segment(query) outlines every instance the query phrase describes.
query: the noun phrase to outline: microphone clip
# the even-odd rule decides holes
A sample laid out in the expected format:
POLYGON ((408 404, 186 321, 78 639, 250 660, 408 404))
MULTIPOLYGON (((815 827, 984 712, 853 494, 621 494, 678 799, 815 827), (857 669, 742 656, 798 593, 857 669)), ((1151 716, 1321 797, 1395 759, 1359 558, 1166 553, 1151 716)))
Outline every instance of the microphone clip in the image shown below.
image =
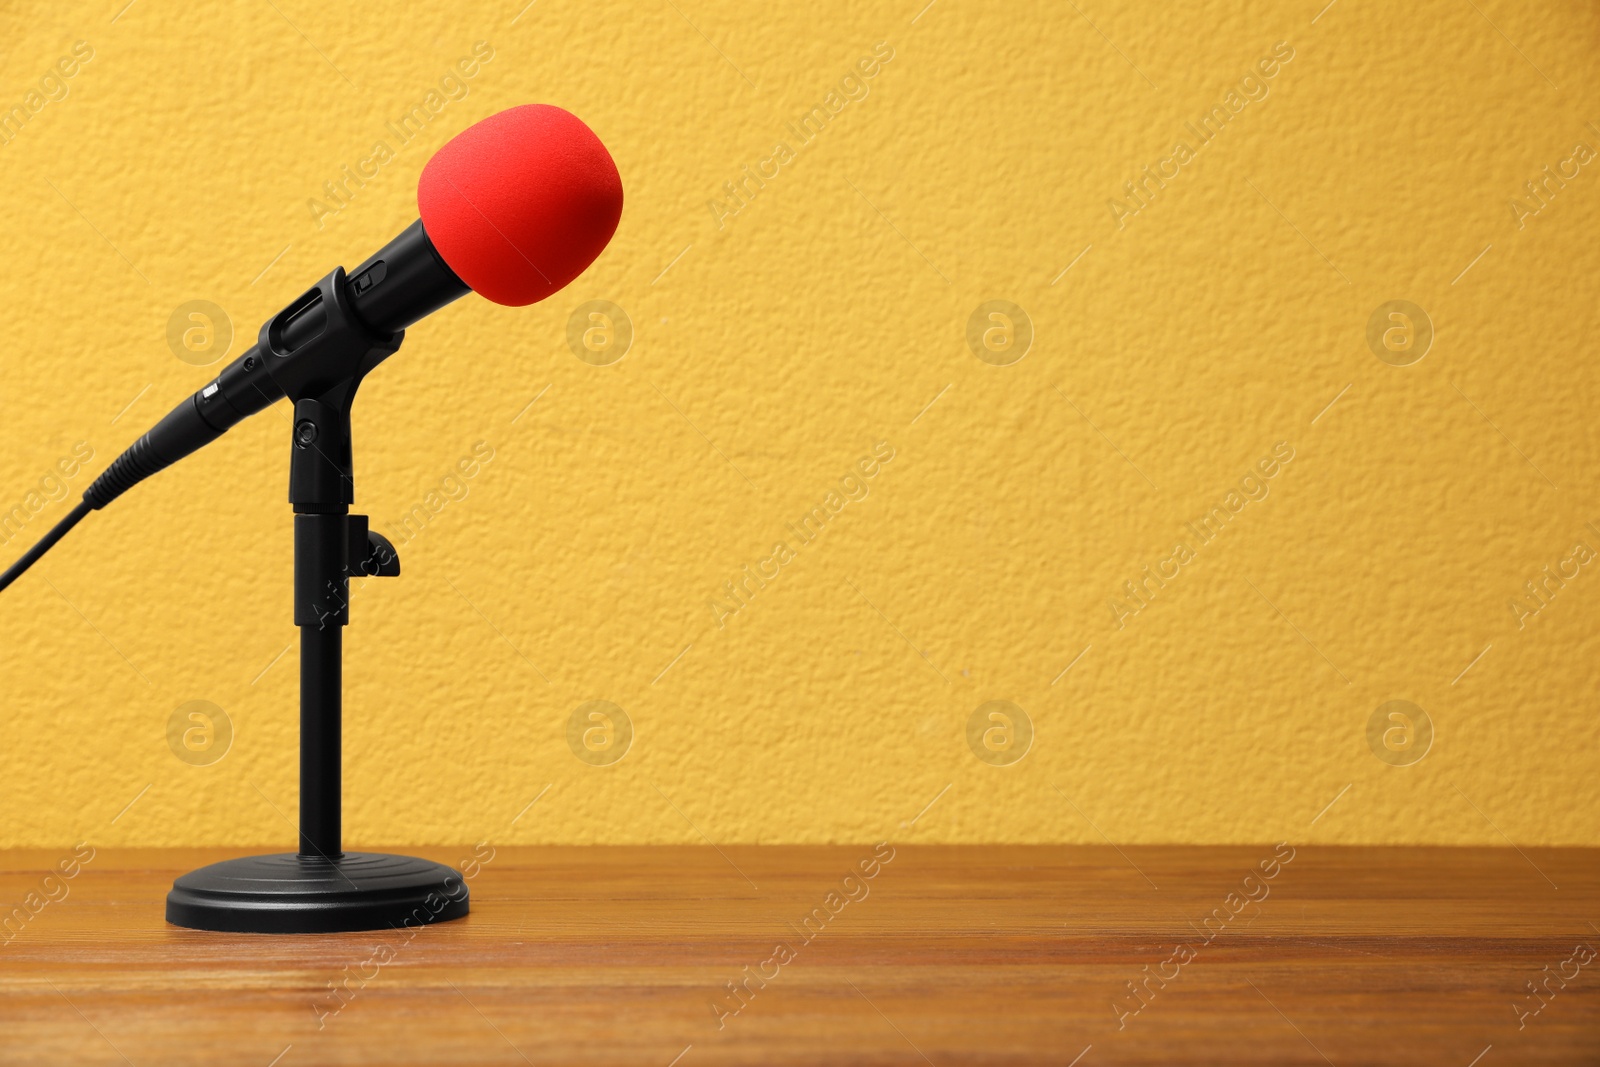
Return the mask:
POLYGON ((263 325, 257 342, 269 375, 295 405, 289 500, 298 513, 320 513, 345 509, 354 502, 349 416, 354 397, 363 377, 399 348, 405 332, 379 333, 368 328, 349 305, 344 268, 338 267, 263 325))

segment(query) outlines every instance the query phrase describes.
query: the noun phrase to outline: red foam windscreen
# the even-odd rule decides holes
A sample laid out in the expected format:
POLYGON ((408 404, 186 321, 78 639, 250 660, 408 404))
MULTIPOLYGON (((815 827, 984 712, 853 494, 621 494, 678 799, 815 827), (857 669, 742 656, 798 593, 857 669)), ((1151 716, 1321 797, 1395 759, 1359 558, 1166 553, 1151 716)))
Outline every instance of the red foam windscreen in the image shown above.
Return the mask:
POLYGON ((622 189, 616 166, 598 137, 573 114, 552 105, 532 104, 508 109, 476 123, 446 143, 424 167, 418 186, 418 206, 425 231, 444 261, 464 283, 486 299, 508 306, 525 306, 552 295, 573 280, 601 253, 616 229, 622 208, 622 189))

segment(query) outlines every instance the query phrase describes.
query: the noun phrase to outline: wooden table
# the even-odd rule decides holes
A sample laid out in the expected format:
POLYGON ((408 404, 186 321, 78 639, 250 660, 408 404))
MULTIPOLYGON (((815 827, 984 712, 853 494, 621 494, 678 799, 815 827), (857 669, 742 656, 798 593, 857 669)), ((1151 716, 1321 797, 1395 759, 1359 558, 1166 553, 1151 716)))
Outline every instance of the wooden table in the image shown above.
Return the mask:
MULTIPOLYGON (((236 852, 101 850, 70 879, 43 879, 71 851, 0 853, 0 903, 45 902, 0 937, 0 1064, 474 1064, 622 1064, 689 1067, 711 1064, 1310 1064, 1591 1065, 1600 1063, 1600 962, 1576 947, 1600 948, 1600 854, 1592 850, 1285 847, 900 847, 836 847, 482 848, 489 861, 469 870, 474 912, 466 920, 417 932, 277 937, 205 934, 164 924, 163 897, 175 874, 236 852)), ((474 848, 413 850, 445 863, 471 861, 474 848)))

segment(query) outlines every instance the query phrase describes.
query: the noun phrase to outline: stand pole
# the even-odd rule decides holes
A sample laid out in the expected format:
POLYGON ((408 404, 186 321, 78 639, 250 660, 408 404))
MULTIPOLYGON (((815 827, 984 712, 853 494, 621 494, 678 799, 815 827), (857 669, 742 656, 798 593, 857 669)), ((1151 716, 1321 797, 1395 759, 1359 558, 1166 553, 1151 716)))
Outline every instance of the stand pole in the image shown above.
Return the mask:
POLYGON ((342 854, 342 631, 349 622, 348 577, 365 569, 370 551, 366 518, 348 514, 354 495, 349 410, 359 378, 329 392, 339 403, 306 398, 296 400, 289 495, 294 511, 294 622, 301 632, 300 692, 301 747, 300 764, 300 856, 337 860, 342 854))
POLYGON ((301 626, 300 631, 301 644, 300 687, 300 855, 332 859, 342 855, 342 736, 342 627, 301 626))

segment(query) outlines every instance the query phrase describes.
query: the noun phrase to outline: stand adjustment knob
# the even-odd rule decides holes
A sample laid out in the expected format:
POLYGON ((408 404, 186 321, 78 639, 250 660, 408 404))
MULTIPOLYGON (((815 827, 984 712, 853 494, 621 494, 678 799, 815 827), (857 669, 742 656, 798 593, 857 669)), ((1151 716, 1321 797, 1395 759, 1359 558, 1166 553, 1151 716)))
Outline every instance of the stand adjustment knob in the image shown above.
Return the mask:
POLYGON ((398 555, 391 542, 381 534, 369 528, 367 516, 352 515, 348 517, 350 538, 349 549, 349 572, 352 576, 359 575, 370 577, 390 577, 399 576, 401 572, 398 555))

